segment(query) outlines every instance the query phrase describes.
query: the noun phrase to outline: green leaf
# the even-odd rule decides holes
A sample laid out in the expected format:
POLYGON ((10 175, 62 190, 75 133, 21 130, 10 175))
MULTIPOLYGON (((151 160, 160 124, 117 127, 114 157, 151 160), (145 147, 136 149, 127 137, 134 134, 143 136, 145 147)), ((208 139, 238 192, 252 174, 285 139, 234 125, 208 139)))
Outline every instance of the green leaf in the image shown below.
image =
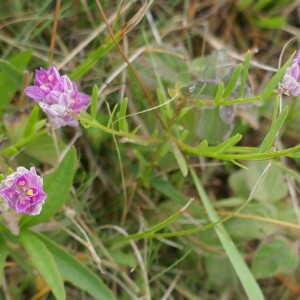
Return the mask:
POLYGON ((38 106, 34 106, 34 107, 31 112, 28 118, 26 126, 24 132, 24 137, 27 137, 31 135, 34 131, 34 129, 35 125, 38 120, 39 110, 38 106))
POLYGON ((98 95, 98 86, 95 84, 92 91, 91 106, 91 115, 94 120, 96 117, 97 111, 98 95))
MULTIPOLYGON (((227 255, 245 290, 249 300, 263 300, 264 298, 259 286, 253 276, 242 256, 228 234, 222 224, 217 224, 215 228, 216 233, 227 255)), ((219 221, 219 218, 201 183, 193 168, 190 168, 190 172, 191 174, 197 190, 210 219, 213 223, 219 221)))
POLYGON ((263 152, 270 151, 270 150, 279 131, 283 125, 284 122, 288 115, 288 106, 285 106, 281 113, 276 120, 274 117, 273 120, 270 130, 266 136, 261 144, 260 149, 259 147, 259 152, 263 152))
POLYGON ((0 60, 0 69, 7 78, 14 84, 16 88, 20 88, 22 84, 23 79, 22 72, 16 67, 10 63, 6 61, 2 60, 0 60))
POLYGON ((221 81, 219 84, 217 92, 215 98, 216 102, 218 102, 222 99, 224 92, 224 83, 221 81))
POLYGON ((5 264, 6 258, 8 254, 8 249, 5 241, 3 237, 0 234, 0 287, 2 283, 2 279, 4 271, 5 264))
POLYGON ((114 300, 115 298, 113 294, 109 288, 105 285, 99 275, 97 275, 90 270, 72 256, 63 248, 47 238, 44 235, 35 233, 35 237, 42 241, 43 243, 48 249, 51 252, 64 279, 68 281, 82 290, 90 294, 95 299, 104 300, 114 300))
POLYGON ((253 20, 255 23, 257 25, 262 28, 273 29, 278 29, 283 28, 286 24, 286 20, 284 17, 280 16, 269 16, 271 17, 260 18, 256 18, 253 20))
MULTIPOLYGON (((272 235, 277 230, 277 226, 271 223, 260 221, 255 219, 247 218, 233 218, 230 222, 226 223, 226 227, 228 231, 232 237, 240 242, 245 241, 256 239, 260 240, 264 239, 264 237, 272 235)), ((259 202, 257 203, 250 203, 243 211, 244 215, 245 214, 267 218, 277 218, 276 208, 270 203, 259 202)))
MULTIPOLYGON (((260 185, 257 188, 254 194, 254 199, 264 202, 274 202, 278 201, 282 199, 287 195, 288 191, 288 187, 285 178, 280 169, 273 166, 271 166, 269 175, 265 176, 261 181, 260 185)), ((248 170, 244 179, 245 184, 249 189, 249 193, 253 189, 256 183, 256 178, 260 176, 268 163, 264 161, 253 161, 248 164, 248 170)))
MULTIPOLYGON (((17 87, 15 85, 8 76, 5 75, 3 71, 0 74, 0 110, 3 110, 4 107, 9 104, 17 90, 17 89, 21 87, 22 82, 21 80, 21 84, 17 87)), ((15 67, 22 73, 28 64, 31 58, 31 51, 24 51, 11 58, 9 61, 11 65, 15 67)))
POLYGON ((20 226, 27 226, 25 227, 33 226, 45 221, 54 216, 57 211, 62 207, 68 196, 73 182, 73 177, 74 177, 77 164, 76 150, 73 148, 68 152, 63 160, 55 171, 44 179, 44 189, 48 196, 43 207, 42 211, 39 215, 35 216, 30 216, 24 215, 21 219, 20 226))
POLYGON ((199 155, 203 154, 207 149, 208 148, 208 144, 207 140, 202 140, 199 144, 197 148, 198 152, 199 150, 199 155))
POLYGON ((273 1, 271 0, 259 0, 253 5, 253 9, 257 11, 259 11, 263 9, 273 1))
POLYGON ((188 174, 188 170, 186 162, 184 157, 180 150, 176 145, 177 144, 172 143, 171 146, 172 144, 173 153, 175 157, 182 174, 185 178, 188 174))
POLYGON ((295 246, 288 241, 283 239, 277 238, 269 242, 262 244, 257 250, 254 256, 252 264, 252 268, 253 272, 258 279, 267 278, 273 277, 279 274, 285 273, 289 273, 295 271, 298 266, 299 261, 299 257, 295 246))
POLYGON ((263 98, 267 98, 272 95, 274 90, 277 86, 280 81, 284 75, 291 62, 293 58, 295 53, 292 55, 291 55, 287 62, 283 65, 271 79, 267 84, 263 90, 260 95, 263 98))
POLYGON ((66 296, 63 281, 57 265, 51 253, 42 241, 36 237, 36 235, 31 232, 26 230, 22 230, 19 237, 21 242, 24 247, 30 258, 32 263, 43 277, 45 281, 53 293, 56 299, 61 300, 66 299, 66 296))
POLYGON ((122 102, 120 106, 119 112, 117 114, 119 130, 122 131, 128 132, 128 125, 127 121, 125 117, 127 109, 128 102, 128 98, 126 96, 122 102))
MULTIPOLYGON (((89 70, 93 68, 98 61, 100 59, 106 55, 115 45, 114 41, 110 38, 109 38, 107 42, 99 47, 94 51, 78 66, 69 74, 70 79, 75 81, 79 79, 85 75, 89 70)), ((115 35, 115 39, 116 39, 118 43, 122 38, 122 36, 120 32, 115 35)))
POLYGON ((31 59, 32 55, 32 51, 30 50, 26 50, 16 55, 9 60, 11 64, 15 66, 17 68, 22 71, 26 68, 31 59))
POLYGON ((252 53, 248 50, 245 56, 245 61, 243 67, 241 78, 241 83, 239 95, 239 98, 243 98, 244 91, 246 86, 246 81, 247 83, 249 69, 251 54, 252 53))
POLYGON ((234 71, 233 72, 229 80, 224 92, 223 97, 225 99, 229 97, 236 86, 238 80, 241 74, 241 72, 243 68, 242 64, 238 64, 234 71))
POLYGON ((154 187, 160 193, 164 195, 168 198, 179 201, 185 199, 182 195, 170 182, 165 180, 161 177, 155 177, 157 178, 153 178, 150 183, 152 187, 154 187))
POLYGON ((215 147, 215 153, 218 153, 223 152, 236 144, 242 139, 242 135, 241 134, 237 134, 229 138, 215 147))
MULTIPOLYGON (((37 138, 26 144, 26 146, 24 150, 24 153, 32 158, 36 159, 39 161, 53 166, 56 162, 58 158, 57 152, 56 151, 54 142, 52 137, 47 134, 43 134, 43 135, 37 138)), ((64 143, 63 143, 62 139, 58 139, 58 147, 61 152, 65 147, 64 143)), ((36 125, 38 125, 37 122, 36 125)))

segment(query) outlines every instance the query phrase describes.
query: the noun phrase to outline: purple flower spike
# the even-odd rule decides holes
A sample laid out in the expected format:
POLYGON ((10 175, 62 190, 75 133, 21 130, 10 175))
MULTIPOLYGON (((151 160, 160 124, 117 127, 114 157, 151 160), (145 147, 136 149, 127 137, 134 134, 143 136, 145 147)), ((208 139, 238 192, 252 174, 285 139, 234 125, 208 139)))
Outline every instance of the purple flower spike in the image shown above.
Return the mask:
POLYGON ((44 112, 47 114, 52 124, 56 129, 65 126, 72 126, 74 127, 80 125, 74 114, 79 114, 81 110, 86 110, 90 102, 90 97, 87 95, 79 92, 77 86, 65 75, 61 76, 56 68, 52 66, 47 71, 42 68, 36 71, 34 86, 30 86, 25 89, 26 95, 36 101, 44 112))
POLYGON ((284 93, 289 95, 290 94, 294 96, 299 96, 300 94, 300 50, 298 50, 291 64, 287 69, 282 81, 281 87, 282 87, 284 93))
POLYGON ((31 167, 30 170, 23 167, 18 167, 16 172, 13 173, 7 177, 1 182, 0 187, 0 195, 8 204, 8 205, 18 213, 24 213, 30 215, 37 215, 41 212, 42 206, 44 202, 48 195, 43 191, 43 179, 39 176, 38 176, 34 167, 31 167))

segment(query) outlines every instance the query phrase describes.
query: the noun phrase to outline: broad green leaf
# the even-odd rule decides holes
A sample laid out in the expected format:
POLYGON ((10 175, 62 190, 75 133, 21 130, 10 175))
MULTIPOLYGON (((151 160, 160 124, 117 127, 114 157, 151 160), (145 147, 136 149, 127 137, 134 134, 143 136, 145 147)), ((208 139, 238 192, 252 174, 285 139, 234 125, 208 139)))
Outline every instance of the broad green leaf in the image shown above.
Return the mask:
POLYGON ((288 115, 288 106, 285 106, 283 110, 276 120, 274 122, 274 118, 270 129, 270 130, 264 139, 259 149, 259 152, 263 152, 270 151, 271 148, 279 131, 283 125, 284 122, 288 115))
POLYGON ((272 95, 275 89, 282 78, 283 77, 293 58, 295 53, 293 55, 292 54, 286 63, 285 63, 269 81, 263 90, 260 95, 262 98, 266 98, 272 95))
POLYGON ((2 60, 0 60, 0 69, 3 73, 15 86, 17 88, 21 87, 22 83, 22 72, 16 67, 10 63, 6 61, 2 60))
POLYGON ((119 130, 127 132, 128 130, 128 125, 127 121, 125 117, 127 109, 128 100, 127 96, 122 102, 120 106, 119 112, 117 114, 119 130))
POLYGON ((243 98, 244 92, 246 85, 246 84, 248 77, 249 66, 250 64, 251 52, 248 50, 245 56, 245 61, 243 67, 241 78, 241 83, 239 95, 239 98, 243 98))
POLYGON ((253 259, 252 266, 252 270, 257 279, 268 278, 273 277, 279 274, 285 273, 289 273, 295 271, 298 266, 299 262, 299 256, 297 252, 297 248, 287 240, 277 238, 271 241, 270 241, 263 244, 257 249, 253 259))
MULTIPOLYGON (((12 99, 18 88, 21 88, 22 80, 18 87, 15 86, 15 82, 14 84, 9 77, 4 74, 4 72, 1 72, 0 75, 0 110, 2 110, 12 99)), ((31 58, 31 51, 25 51, 20 53, 13 57, 9 60, 10 64, 16 68, 22 73, 28 64, 31 58)))
MULTIPOLYGON (((273 224, 249 218, 242 218, 236 217, 226 224, 226 228, 234 240, 235 239, 240 242, 249 240, 256 239, 260 240, 267 236, 272 235, 277 230, 277 226, 273 224)), ((272 204, 260 202, 261 203, 250 203, 243 211, 244 215, 245 214, 267 218, 276 218, 277 216, 275 207, 272 204)))
MULTIPOLYGON (((278 201, 282 199, 287 195, 288 191, 287 184, 285 178, 280 169, 271 165, 269 174, 262 179, 260 184, 257 188, 254 194, 254 199, 264 202, 274 202, 278 201)), ((244 181, 250 192, 256 184, 256 178, 260 176, 268 163, 264 161, 253 161, 248 164, 248 170, 246 173, 246 177, 244 177, 244 181)))
POLYGON ((174 143, 171 143, 172 147, 173 153, 176 159, 178 165, 184 177, 186 177, 188 174, 188 170, 186 162, 184 157, 180 150, 174 143))
POLYGON ((223 152, 236 144, 242 139, 242 135, 241 134, 237 134, 229 138, 215 147, 215 153, 218 153, 223 152))
MULTIPOLYGON (((31 158, 37 159, 40 163, 41 162, 51 165, 54 165, 56 162, 58 158, 54 142, 52 137, 47 134, 43 134, 43 135, 38 138, 37 138, 26 144, 24 151, 25 154, 31 158)), ((61 151, 65 148, 65 144, 63 143, 62 139, 58 139, 58 142, 57 140, 59 150, 61 151)), ((34 131, 36 130, 34 127, 34 131)), ((37 122, 36 125, 38 125, 37 122)))
POLYGON ((115 298, 112 292, 103 282, 100 276, 94 273, 80 262, 72 256, 63 248, 47 238, 41 234, 35 234, 35 238, 37 238, 43 242, 43 243, 52 254, 56 262, 60 272, 63 278, 79 288, 84 291, 90 294, 95 299, 104 300, 114 300, 115 298))
POLYGON ((207 140, 208 144, 211 145, 220 143, 228 134, 231 130, 231 125, 229 124, 224 123, 220 116, 219 108, 215 108, 217 109, 208 109, 204 110, 202 115, 201 116, 200 121, 198 126, 200 138, 203 140, 207 140))
POLYGON ((8 249, 5 241, 3 237, 0 234, 0 285, 1 287, 3 275, 4 271, 4 269, 6 258, 8 254, 8 249))
POLYGON ((62 207, 68 196, 72 185, 75 172, 77 165, 77 161, 76 152, 75 148, 71 148, 57 169, 53 173, 48 176, 44 178, 44 189, 48 196, 43 206, 42 212, 36 216, 23 216, 20 222, 21 227, 24 226, 28 227, 36 225, 47 220, 56 214, 57 211, 62 207))
POLYGON ((26 126, 24 132, 24 137, 28 137, 29 136, 34 132, 34 128, 36 123, 38 120, 39 110, 38 106, 35 106, 32 110, 28 118, 26 126))
MULTIPOLYGON (((115 45, 114 41, 110 38, 109 38, 106 43, 102 45, 99 47, 94 51, 78 66, 69 74, 70 79, 75 81, 79 79, 85 75, 89 70, 93 68, 98 61, 100 59, 106 55, 115 45)), ((122 36, 120 32, 115 35, 115 39, 116 39, 118 43, 122 38, 122 36)))
POLYGON ((208 278, 207 277, 208 282, 215 284, 219 287, 221 288, 225 288, 229 286, 232 288, 236 287, 238 284, 238 280, 234 270, 230 262, 227 257, 221 257, 205 256, 204 259, 204 267, 205 267, 208 278))
POLYGON ((91 106, 91 115, 94 120, 96 117, 97 111, 98 95, 98 86, 95 84, 92 91, 91 106))
POLYGON ((54 295, 57 300, 62 300, 66 299, 66 295, 64 287, 64 283, 53 256, 42 241, 36 237, 36 235, 31 232, 26 230, 22 230, 19 237, 21 242, 30 258, 32 263, 42 276, 54 295))
MULTIPOLYGON (((222 224, 215 225, 215 230, 222 245, 224 250, 226 253, 245 290, 249 300, 263 300, 264 297, 260 288, 244 260, 242 256, 233 242, 222 224)), ((213 223, 219 221, 219 218, 199 179, 195 172, 193 168, 190 168, 190 172, 197 190, 210 219, 213 223)))
POLYGON ((229 80, 224 92, 223 97, 225 99, 229 97, 236 86, 239 78, 241 74, 241 72, 243 68, 242 64, 238 64, 234 71, 233 72, 229 80))

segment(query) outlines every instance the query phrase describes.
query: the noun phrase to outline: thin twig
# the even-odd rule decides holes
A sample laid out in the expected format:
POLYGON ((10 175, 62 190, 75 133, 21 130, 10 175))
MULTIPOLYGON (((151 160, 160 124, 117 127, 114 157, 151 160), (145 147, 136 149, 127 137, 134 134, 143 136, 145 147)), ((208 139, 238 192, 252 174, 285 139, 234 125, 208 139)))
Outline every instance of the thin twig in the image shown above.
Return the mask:
POLYGON ((57 32, 58 22, 59 14, 60 10, 61 0, 57 0, 54 14, 54 21, 52 30, 52 34, 51 38, 50 47, 49 66, 51 66, 53 62, 54 52, 56 36, 57 32))

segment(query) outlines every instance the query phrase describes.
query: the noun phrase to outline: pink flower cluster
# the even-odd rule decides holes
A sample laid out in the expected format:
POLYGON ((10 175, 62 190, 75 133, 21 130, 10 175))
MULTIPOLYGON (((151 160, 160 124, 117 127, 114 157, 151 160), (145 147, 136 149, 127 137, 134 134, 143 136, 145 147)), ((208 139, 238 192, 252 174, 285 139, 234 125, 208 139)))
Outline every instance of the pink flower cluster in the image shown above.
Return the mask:
POLYGON ((37 175, 35 168, 33 167, 29 170, 23 167, 18 167, 16 172, 13 173, 7 177, 1 182, 0 187, 0 196, 6 201, 9 206, 19 213, 23 213, 31 215, 36 215, 40 213, 44 202, 48 195, 43 191, 43 179, 37 175))
POLYGON ((61 76, 56 68, 52 66, 47 71, 42 68, 36 71, 34 82, 34 86, 30 86, 25 89, 26 95, 36 101, 44 112, 47 114, 51 122, 56 129, 64 126, 78 126, 78 121, 74 115, 80 113, 80 110, 86 110, 90 102, 90 97, 84 93, 80 93, 75 83, 70 80, 66 75, 61 76))
POLYGON ((282 84, 283 92, 287 94, 290 94, 294 96, 299 96, 300 94, 300 50, 298 50, 291 64, 287 69, 285 74, 282 80, 282 84))

